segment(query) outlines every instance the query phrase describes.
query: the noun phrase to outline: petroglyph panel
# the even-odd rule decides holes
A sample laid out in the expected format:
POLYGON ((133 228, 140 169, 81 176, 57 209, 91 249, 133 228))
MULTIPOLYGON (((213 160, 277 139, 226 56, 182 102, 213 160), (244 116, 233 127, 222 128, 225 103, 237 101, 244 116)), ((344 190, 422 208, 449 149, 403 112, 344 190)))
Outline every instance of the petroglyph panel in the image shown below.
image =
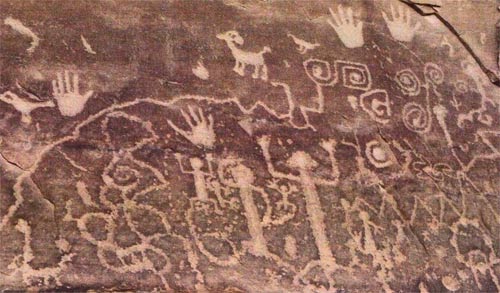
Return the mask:
MULTIPOLYGON (((318 1, 30 1, 6 0, 0 1, 0 242, 0 290, 88 291, 239 292, 500 292, 500 93, 457 39, 435 16, 424 17, 398 0, 318 1)), ((478 43, 486 46, 490 41, 486 32, 478 36, 478 43)))

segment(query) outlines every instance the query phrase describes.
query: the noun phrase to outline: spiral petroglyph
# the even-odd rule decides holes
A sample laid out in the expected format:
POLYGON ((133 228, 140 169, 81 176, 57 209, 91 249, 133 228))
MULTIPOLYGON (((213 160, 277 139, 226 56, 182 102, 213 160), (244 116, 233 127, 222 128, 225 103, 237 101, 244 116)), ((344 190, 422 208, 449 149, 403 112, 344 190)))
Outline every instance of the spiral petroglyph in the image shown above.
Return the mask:
MULTIPOLYGON (((313 1, 31 1, 0 0, 0 15, 5 24, 0 33, 0 187, 0 291, 278 292, 496 292, 500 291, 499 258, 500 125, 498 92, 450 30, 440 26, 438 16, 423 16, 405 8, 418 7, 439 13, 457 9, 467 1, 447 1, 438 9, 430 3, 361 0, 348 3, 313 1)), ((485 51, 491 43, 484 32, 481 36, 485 51)), ((476 1, 474 8, 485 7, 489 1, 476 1)))

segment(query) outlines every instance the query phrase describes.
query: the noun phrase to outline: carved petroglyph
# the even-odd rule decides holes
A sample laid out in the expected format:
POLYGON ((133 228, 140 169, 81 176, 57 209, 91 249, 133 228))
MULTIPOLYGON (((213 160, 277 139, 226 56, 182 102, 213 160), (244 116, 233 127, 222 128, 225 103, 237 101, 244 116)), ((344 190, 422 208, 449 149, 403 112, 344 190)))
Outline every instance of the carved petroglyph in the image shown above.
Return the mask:
POLYGON ((78 181, 76 184, 77 192, 80 197, 85 205, 93 207, 98 207, 98 204, 93 201, 92 198, 87 189, 85 182, 81 181, 78 181))
POLYGON ((311 43, 297 37, 290 33, 288 33, 287 36, 291 38, 298 47, 297 50, 298 50, 300 54, 304 54, 308 52, 310 50, 312 50, 320 46, 320 44, 318 43, 311 43))
POLYGON ((170 120, 168 120, 168 124, 178 133, 195 145, 208 148, 212 148, 215 142, 216 138, 213 128, 214 122, 213 117, 210 113, 207 118, 200 107, 196 111, 190 106, 188 107, 189 113, 188 115, 184 110, 181 110, 181 113, 184 118, 184 121, 188 124, 191 129, 190 131, 186 131, 182 129, 177 126, 170 120))
POLYGON ((209 72, 207 69, 204 65, 202 60, 200 60, 197 62, 197 66, 192 69, 193 74, 197 77, 203 80, 208 80, 210 75, 209 76, 209 72))
POLYGON ((242 76, 245 76, 245 69, 247 65, 254 66, 254 71, 252 76, 255 80, 259 78, 265 81, 269 80, 268 79, 268 71, 267 66, 264 59, 264 54, 271 52, 270 48, 266 46, 259 52, 251 52, 245 51, 237 47, 243 45, 244 40, 237 31, 229 31, 224 33, 218 34, 216 37, 221 40, 224 40, 231 51, 235 60, 235 65, 233 69, 235 72, 242 76))
POLYGON ((336 32, 338 36, 344 45, 348 48, 356 48, 364 46, 363 31, 363 22, 361 21, 355 22, 353 14, 353 10, 350 7, 345 10, 340 4, 337 9, 339 13, 335 13, 330 7, 329 10, 333 21, 329 19, 327 21, 330 25, 336 32))
POLYGON ((307 75, 316 85, 317 94, 318 96, 312 99, 318 100, 317 101, 318 106, 316 110, 318 113, 322 113, 324 110, 324 100, 323 87, 329 86, 333 86, 337 81, 337 75, 331 71, 330 65, 327 61, 316 59, 307 59, 303 64, 305 71, 307 75))
POLYGON ((384 145, 380 142, 376 140, 372 140, 366 144, 365 153, 368 159, 371 164, 378 168, 384 168, 392 165, 393 163, 388 147, 384 145))
POLYGON ((428 111, 422 105, 412 102, 405 105, 403 109, 403 121, 405 126, 410 130, 419 133, 426 133, 430 131, 431 125, 431 119, 428 111))
POLYGON ((194 158, 188 159, 192 169, 192 171, 188 171, 184 169, 182 162, 182 155, 178 153, 175 156, 177 160, 182 173, 187 174, 192 174, 194 179, 194 183, 196 194, 198 199, 202 201, 208 201, 208 195, 206 177, 214 175, 207 172, 202 171, 203 162, 200 158, 194 158))
POLYGON ((387 124, 390 120, 391 115, 392 117, 391 103, 388 95, 386 91, 377 89, 369 91, 360 95, 359 102, 361 108, 375 121, 382 124, 387 124))
POLYGON ((280 172, 274 168, 269 150, 271 139, 268 135, 258 138, 258 142, 262 150, 267 166, 269 172, 273 177, 286 179, 300 183, 304 193, 304 198, 306 202, 306 207, 308 218, 319 254, 319 260, 310 262, 297 277, 296 280, 300 280, 301 276, 316 266, 320 266, 324 271, 329 281, 331 287, 335 284, 331 276, 338 267, 332 253, 329 242, 326 235, 325 221, 325 217, 316 186, 318 185, 337 186, 339 174, 336 160, 334 156, 336 144, 334 140, 323 141, 321 145, 328 153, 331 161, 332 170, 331 175, 334 179, 326 179, 314 177, 312 172, 319 164, 308 154, 302 151, 294 152, 288 160, 286 164, 299 172, 299 176, 280 172))
POLYGON ((335 67, 338 74, 341 74, 341 80, 343 85, 348 88, 366 91, 372 88, 372 79, 371 74, 367 66, 364 64, 347 61, 337 60, 335 63, 335 67))
MULTIPOLYGON (((334 288, 336 270, 348 271, 361 265, 361 260, 353 258, 348 268, 338 264, 331 250, 333 246, 327 238, 326 223, 330 221, 324 205, 320 205, 320 186, 338 187, 340 173, 335 153, 337 147, 335 140, 323 140, 320 145, 331 162, 331 178, 326 179, 313 174, 319 165, 318 161, 304 151, 292 151, 286 165, 298 174, 277 171, 278 164, 270 154, 271 141, 269 136, 257 139, 264 155, 264 160, 273 179, 265 187, 282 195, 282 200, 271 202, 269 193, 258 184, 260 175, 234 156, 223 159, 214 159, 206 153, 205 159, 194 157, 185 160, 179 156, 177 158, 181 171, 193 176, 196 197, 189 197, 190 207, 186 217, 196 250, 186 243, 183 248, 191 255, 191 269, 196 272, 196 254, 200 254, 214 264, 221 266, 237 266, 245 253, 256 256, 261 256, 294 272, 293 267, 279 256, 270 252, 267 235, 269 227, 283 225, 295 217, 297 209, 289 198, 303 195, 305 202, 305 210, 319 258, 310 260, 302 270, 294 274, 295 284, 308 284, 309 273, 319 266, 327 277, 330 288, 334 288), (248 228, 249 239, 241 244, 234 241, 230 234, 233 230, 203 233, 196 230, 198 226, 193 220, 197 214, 213 210, 212 215, 224 216, 229 211, 241 210, 248 228), (220 256, 211 248, 207 239, 215 239, 228 245, 231 249, 229 254, 220 256), (278 218, 270 216, 281 207, 286 213, 278 218), (264 212, 259 211, 259 199, 265 203, 264 212), (223 199, 230 195, 238 195, 232 200, 223 199), (219 190, 215 187, 214 182, 220 181, 219 190), (191 166, 184 169, 184 164, 191 166)), ((99 263, 116 273, 151 272, 161 277, 165 290, 173 287, 166 277, 172 273, 173 265, 165 251, 155 246, 152 242, 163 234, 146 235, 131 215, 139 211, 146 211, 159 217, 162 228, 171 233, 172 227, 165 212, 161 212, 159 208, 136 202, 142 193, 140 180, 148 169, 158 178, 159 186, 149 186, 148 191, 159 188, 169 183, 162 173, 139 161, 129 154, 115 154, 101 176, 106 186, 99 194, 99 203, 83 181, 77 182, 78 199, 68 204, 66 221, 75 223, 83 238, 97 247, 99 263), (122 217, 121 212, 125 215, 130 227, 140 239, 140 243, 127 247, 120 247, 113 241, 117 236, 116 222, 122 217), (79 199, 88 209, 95 209, 102 205, 111 210, 111 214, 103 212, 88 213, 83 216, 78 215, 73 207, 79 199), (90 233, 90 222, 102 219, 106 229, 105 238, 99 239, 90 233), (112 202, 108 194, 113 189, 119 190, 122 203, 112 202), (151 255, 165 263, 161 268, 155 267, 151 255), (113 262, 111 257, 116 258, 119 263, 113 262)), ((370 140, 361 148, 356 137, 356 143, 341 142, 355 148, 357 153, 358 181, 377 188, 382 195, 383 203, 379 208, 363 203, 361 198, 351 203, 344 201, 343 206, 350 216, 346 220, 346 227, 353 240, 345 245, 354 252, 373 257, 372 265, 377 272, 377 281, 387 290, 391 289, 390 283, 395 279, 391 269, 404 261, 398 246, 392 247, 379 243, 377 238, 388 229, 377 224, 376 215, 383 216, 392 209, 398 214, 398 231, 408 231, 405 218, 397 212, 397 205, 393 196, 381 187, 381 179, 367 167, 369 163, 377 169, 398 165, 389 145, 380 140, 370 140), (361 226, 356 226, 354 221, 359 221, 361 226)), ((96 116, 91 116, 89 121, 97 120, 99 115, 107 117, 100 122, 104 134, 110 132, 109 119, 125 118, 139 123, 152 134, 125 150, 131 152, 158 139, 149 123, 118 109, 140 103, 151 103, 158 106, 172 106, 180 100, 165 102, 143 99, 106 110, 96 116)), ((438 182, 454 177, 454 169, 445 164, 435 163, 431 165, 414 164, 414 168, 422 170, 418 178, 424 179, 429 177, 438 182)), ((202 124, 203 132, 213 133, 215 125, 200 108, 188 107, 188 111, 179 115, 194 126, 202 124)), ((290 235, 284 239, 285 259, 297 259, 302 254, 296 238, 290 235)), ((180 135, 197 145, 212 150, 217 142, 214 138, 210 143, 194 143, 191 138, 196 131, 192 130, 180 135)), ((496 133, 483 132, 478 137, 495 150, 495 159, 500 155, 489 138, 496 133)), ((190 106, 193 101, 217 104, 217 100, 205 97, 189 96, 190 106)), ((435 107, 434 112, 441 126, 446 114, 445 109, 435 107)), ((415 206, 433 214, 425 200, 415 199, 415 206)), ((415 224, 422 211, 415 207, 408 223, 415 224)), ((435 215, 435 223, 443 222, 443 215, 435 215)), ((113 143, 113 136, 106 135, 106 142, 113 143)), ((398 243, 404 242, 407 235, 398 237, 398 243)), ((444 204, 450 202, 445 197, 441 197, 444 204)), ((183 236, 174 236, 187 242, 183 236)), ((237 105, 237 100, 230 100, 232 104, 237 105)), ((451 139, 451 134, 445 135, 446 139, 451 139)), ((326 80, 331 81, 332 73, 326 80)), ((491 273, 481 268, 481 272, 491 273)), ((174 110, 180 108, 175 104, 174 110)), ((229 103, 225 100, 218 103, 229 103)))
POLYGON ((78 73, 73 73, 73 78, 70 77, 70 72, 66 70, 63 78, 63 73, 57 73, 57 80, 52 80, 52 87, 54 99, 57 101, 58 108, 60 112, 63 116, 75 116, 82 112, 86 104, 89 99, 93 94, 93 90, 89 90, 84 94, 80 94, 79 76, 78 73))
POLYGON ((440 66, 434 63, 429 62, 424 65, 424 70, 426 81, 427 81, 434 85, 439 85, 443 83, 444 81, 444 74, 440 66))
POLYGON ((391 3, 390 7, 391 11, 391 17, 388 17, 386 13, 382 10, 382 15, 393 38, 399 41, 406 42, 411 42, 413 39, 416 33, 421 27, 421 23, 418 21, 412 26, 412 20, 410 14, 410 10, 405 8, 401 5, 399 5, 397 11, 391 3))
MULTIPOLYGON (((22 149, 35 158, 25 167, 9 149, 18 132, 0 138, 0 170, 2 178, 2 220, 0 229, 15 245, 7 244, 0 252, 7 265, 1 275, 27 290, 71 290, 75 279, 98 283, 102 275, 119 285, 104 284, 102 289, 123 290, 221 292, 232 290, 331 292, 365 287, 365 291, 431 291, 439 288, 454 291, 500 291, 498 247, 495 240, 500 219, 496 206, 498 186, 495 173, 500 154, 495 95, 472 68, 456 71, 456 65, 416 54, 422 44, 414 42, 410 51, 403 42, 412 41, 417 27, 405 12, 393 9, 392 17, 383 14, 392 36, 402 42, 375 43, 362 49, 367 55, 324 57, 331 42, 310 43, 285 32, 303 33, 296 26, 277 30, 281 40, 269 42, 276 54, 266 61, 287 70, 268 80, 265 52, 258 43, 242 51, 243 40, 236 30, 217 35, 225 44, 211 38, 223 29, 206 27, 214 46, 200 41, 200 50, 186 52, 190 57, 181 71, 189 78, 163 87, 156 85, 157 77, 136 75, 138 81, 118 92, 102 92, 102 100, 90 99, 93 93, 79 94, 78 75, 62 71, 52 83, 55 101, 46 101, 20 87, 20 92, 6 85, 0 100, 13 106, 27 125, 18 128, 34 134, 22 149), (220 80, 224 74, 213 60, 222 60, 227 44, 235 59, 234 71, 245 77, 249 66, 255 79, 220 80), (195 92, 213 92, 213 96, 188 94, 173 96, 192 81, 195 92), (62 116, 78 116, 78 121, 48 114, 57 105, 62 116), (215 53, 208 65, 199 54, 215 53), (130 101, 129 90, 139 95, 130 101), (29 152, 37 144, 43 145, 35 152, 29 152)), ((363 47, 362 23, 354 20, 352 9, 339 8, 330 23, 346 47, 363 47)), ((0 116, 1 135, 17 114, 5 103, 0 116)), ((94 51, 82 34, 79 56, 95 60, 94 51)), ((30 89, 47 89, 45 67, 30 89)), ((83 75, 89 69, 83 60, 78 72, 83 75)), ((325 40, 320 31, 309 40, 325 40)), ((245 25, 237 28, 243 35, 249 33, 245 25)), ((99 50, 104 45, 96 39, 93 43, 99 50)), ((366 21, 371 30, 380 26, 366 21)), ((138 55, 141 68, 145 59, 138 55)))
POLYGON ((441 47, 447 47, 448 49, 448 56, 450 57, 454 57, 455 55, 455 49, 446 36, 443 36, 442 40, 440 44, 441 47))
POLYGON ((497 107, 497 105, 488 95, 484 87, 484 81, 483 73, 475 66, 469 63, 463 63, 462 65, 467 75, 471 77, 476 85, 478 91, 481 96, 481 104, 479 108, 470 110, 468 113, 461 113, 458 118, 457 125, 461 128, 465 128, 465 121, 473 122, 475 116, 477 115, 477 121, 485 125, 490 126, 492 125, 493 119, 489 114, 486 113, 488 103, 494 107, 497 107))
POLYGON ((24 242, 23 253, 15 258, 7 267, 7 270, 11 271, 10 274, 15 275, 20 274, 25 284, 32 286, 41 283, 46 286, 54 285, 61 286, 60 274, 67 268, 67 264, 71 261, 75 254, 64 251, 64 254, 57 267, 46 267, 38 269, 33 268, 30 263, 34 258, 32 244, 33 246, 32 232, 31 228, 25 220, 20 219, 15 226, 16 230, 23 234, 24 242), (51 284, 52 281, 56 284, 51 284))
POLYGON ((35 100, 33 95, 28 95, 29 99, 19 97, 18 95, 10 91, 6 91, 0 95, 0 101, 2 101, 13 106, 21 115, 21 122, 28 124, 32 123, 31 112, 36 109, 46 107, 53 107, 56 105, 51 101, 42 101, 38 98, 35 100))
POLYGON ((267 243, 263 233, 263 227, 257 207, 253 198, 253 194, 256 190, 267 199, 267 194, 263 191, 253 186, 255 177, 251 169, 234 159, 230 158, 220 164, 223 166, 219 170, 220 174, 219 176, 224 184, 233 188, 237 189, 243 206, 251 239, 246 245, 249 252, 257 256, 266 256, 270 254, 267 248, 267 243), (225 172, 229 173, 230 179, 226 178, 225 172))
POLYGON ((404 93, 409 96, 418 96, 420 93, 421 89, 421 85, 420 81, 413 71, 410 69, 406 69, 396 73, 396 77, 395 79, 397 83, 404 93))
POLYGON ((95 54, 93 55, 97 54, 92 48, 91 46, 83 35, 80 36, 80 37, 83 45, 86 52, 90 54, 95 54))
POLYGON ((460 284, 455 277, 448 275, 446 276, 444 276, 441 280, 442 283, 446 289, 452 291, 450 292, 454 292, 460 289, 460 284))
POLYGON ((16 19, 11 17, 7 17, 4 21, 4 24, 10 26, 11 28, 19 33, 32 39, 31 44, 31 45, 26 51, 30 54, 32 54, 38 46, 40 41, 40 39, 32 30, 27 27, 20 21, 16 19))

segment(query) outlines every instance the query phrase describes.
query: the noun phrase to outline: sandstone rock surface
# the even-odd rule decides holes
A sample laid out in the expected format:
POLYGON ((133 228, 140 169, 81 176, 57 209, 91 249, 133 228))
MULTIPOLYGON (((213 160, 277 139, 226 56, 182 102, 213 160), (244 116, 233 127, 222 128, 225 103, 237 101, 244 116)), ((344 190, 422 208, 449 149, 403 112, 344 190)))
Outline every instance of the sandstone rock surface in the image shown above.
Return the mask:
POLYGON ((198 292, 495 292, 500 291, 500 89, 490 84, 475 62, 448 31, 434 20, 422 17, 398 1, 34 1, 4 0, 0 2, 0 71, 0 289, 64 291, 107 290, 198 292))

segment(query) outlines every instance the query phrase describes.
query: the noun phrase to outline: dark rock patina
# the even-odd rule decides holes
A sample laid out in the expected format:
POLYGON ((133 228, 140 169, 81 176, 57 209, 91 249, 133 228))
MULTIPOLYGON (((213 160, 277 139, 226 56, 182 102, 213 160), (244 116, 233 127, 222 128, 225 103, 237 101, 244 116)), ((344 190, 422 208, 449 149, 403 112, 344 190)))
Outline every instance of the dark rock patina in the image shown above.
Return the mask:
POLYGON ((496 291, 500 290, 499 227, 500 157, 499 94, 454 37, 431 17, 428 21, 396 1, 162 1, 25 1, 1 0, 0 5, 1 78, 0 115, 0 288, 4 290, 111 290, 243 292, 389 292, 496 291))

